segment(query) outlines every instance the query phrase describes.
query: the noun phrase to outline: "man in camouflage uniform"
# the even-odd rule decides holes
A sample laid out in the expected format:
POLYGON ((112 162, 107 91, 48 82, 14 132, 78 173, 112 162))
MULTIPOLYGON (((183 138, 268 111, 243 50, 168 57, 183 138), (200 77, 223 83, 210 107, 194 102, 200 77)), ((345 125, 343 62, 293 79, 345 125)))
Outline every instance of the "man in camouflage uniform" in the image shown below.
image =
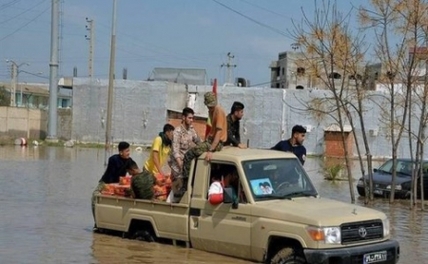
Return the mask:
POLYGON ((154 188, 153 190, 154 182, 154 177, 152 173, 146 170, 141 171, 135 161, 128 162, 127 171, 132 176, 131 181, 131 188, 134 199, 153 199, 154 195, 154 188))
MULTIPOLYGON (((194 112, 191 108, 185 107, 182 112, 182 121, 181 125, 175 128, 173 135, 172 145, 172 149, 169 161, 169 164, 171 168, 172 184, 172 193, 176 192, 182 188, 183 182, 182 178, 183 161, 185 153, 191 148, 202 141, 201 140, 194 128, 192 124, 194 119, 194 112)), ((175 198, 172 202, 176 202, 175 198)))
POLYGON ((198 157, 207 151, 205 158, 206 161, 210 161, 212 157, 212 153, 216 151, 221 151, 223 144, 227 139, 227 123, 226 116, 225 112, 221 106, 217 104, 217 100, 216 95, 212 92, 208 92, 204 94, 204 104, 208 107, 209 116, 212 121, 212 128, 205 141, 197 144, 196 146, 192 148, 184 154, 183 167, 183 186, 177 193, 173 193, 176 198, 181 198, 187 190, 187 180, 188 180, 191 162, 194 158, 198 157))

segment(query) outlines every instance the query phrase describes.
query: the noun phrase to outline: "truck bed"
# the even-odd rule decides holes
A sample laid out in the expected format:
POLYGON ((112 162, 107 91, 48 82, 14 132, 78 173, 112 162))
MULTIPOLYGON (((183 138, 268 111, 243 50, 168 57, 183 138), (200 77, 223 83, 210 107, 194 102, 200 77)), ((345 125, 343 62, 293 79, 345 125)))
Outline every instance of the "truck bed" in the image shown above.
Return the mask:
POLYGON ((189 241, 188 226, 189 208, 189 204, 185 198, 179 203, 169 203, 157 200, 145 200, 135 199, 117 196, 99 195, 98 194, 95 209, 97 228, 126 232, 130 232, 131 222, 139 224, 149 222, 153 228, 156 236, 176 240, 189 241))

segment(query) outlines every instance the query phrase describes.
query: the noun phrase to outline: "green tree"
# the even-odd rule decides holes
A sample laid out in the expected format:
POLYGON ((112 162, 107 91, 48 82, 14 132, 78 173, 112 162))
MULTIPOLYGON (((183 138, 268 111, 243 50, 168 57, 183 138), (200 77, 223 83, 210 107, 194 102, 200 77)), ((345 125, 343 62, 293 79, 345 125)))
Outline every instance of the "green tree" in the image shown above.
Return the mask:
POLYGON ((9 106, 11 98, 10 97, 10 93, 4 86, 0 86, 0 106, 9 106))

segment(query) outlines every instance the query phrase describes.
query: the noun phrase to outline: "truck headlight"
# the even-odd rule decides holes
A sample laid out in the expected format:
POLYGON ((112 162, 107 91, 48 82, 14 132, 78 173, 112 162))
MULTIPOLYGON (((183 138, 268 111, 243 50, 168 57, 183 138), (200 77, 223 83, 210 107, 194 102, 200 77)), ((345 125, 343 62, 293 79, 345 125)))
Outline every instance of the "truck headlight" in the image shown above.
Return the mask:
POLYGON ((389 219, 385 218, 387 219, 382 220, 383 228, 383 233, 384 237, 386 237, 390 235, 390 224, 389 219))
POLYGON ((316 241, 322 241, 326 243, 327 244, 340 244, 341 242, 341 232, 340 227, 328 227, 320 228, 314 227, 310 227, 308 228, 307 229, 308 233, 313 240, 316 241))

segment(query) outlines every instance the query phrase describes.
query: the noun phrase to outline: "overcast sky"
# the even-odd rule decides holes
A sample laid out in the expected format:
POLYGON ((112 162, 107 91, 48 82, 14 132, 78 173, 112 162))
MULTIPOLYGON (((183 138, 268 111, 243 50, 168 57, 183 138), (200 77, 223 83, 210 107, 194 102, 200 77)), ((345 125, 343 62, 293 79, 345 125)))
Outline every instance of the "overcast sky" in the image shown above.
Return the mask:
MULTIPOLYGON (((201 68, 207 70, 208 80, 218 78, 220 83, 224 83, 226 67, 220 66, 227 63, 227 53, 234 55, 233 64, 237 66, 233 70, 233 77, 244 77, 254 85, 262 84, 268 87, 270 79, 269 62, 276 60, 279 52, 290 50, 293 40, 288 32, 292 29, 292 19, 299 21, 302 16, 302 9, 313 17, 314 1, 308 0, 117 0, 117 23, 116 76, 121 78, 123 67, 128 68, 128 79, 143 80, 148 78, 154 67, 201 68)), ((29 63, 20 67, 19 81, 32 82, 48 82, 50 51, 50 42, 51 0, 0 0, 0 80, 10 81, 10 65, 6 63, 6 59, 13 60, 18 64, 29 63), (31 74, 40 74, 37 78, 31 74)), ((78 76, 84 77, 88 76, 89 41, 84 36, 90 33, 85 29, 87 17, 95 22, 95 52, 94 75, 98 78, 108 78, 113 0, 60 0, 62 15, 61 23, 60 76, 71 76, 75 65, 78 69, 78 76)), ((358 6, 362 1, 340 0, 339 8, 346 12, 350 11, 351 5, 358 6)))

